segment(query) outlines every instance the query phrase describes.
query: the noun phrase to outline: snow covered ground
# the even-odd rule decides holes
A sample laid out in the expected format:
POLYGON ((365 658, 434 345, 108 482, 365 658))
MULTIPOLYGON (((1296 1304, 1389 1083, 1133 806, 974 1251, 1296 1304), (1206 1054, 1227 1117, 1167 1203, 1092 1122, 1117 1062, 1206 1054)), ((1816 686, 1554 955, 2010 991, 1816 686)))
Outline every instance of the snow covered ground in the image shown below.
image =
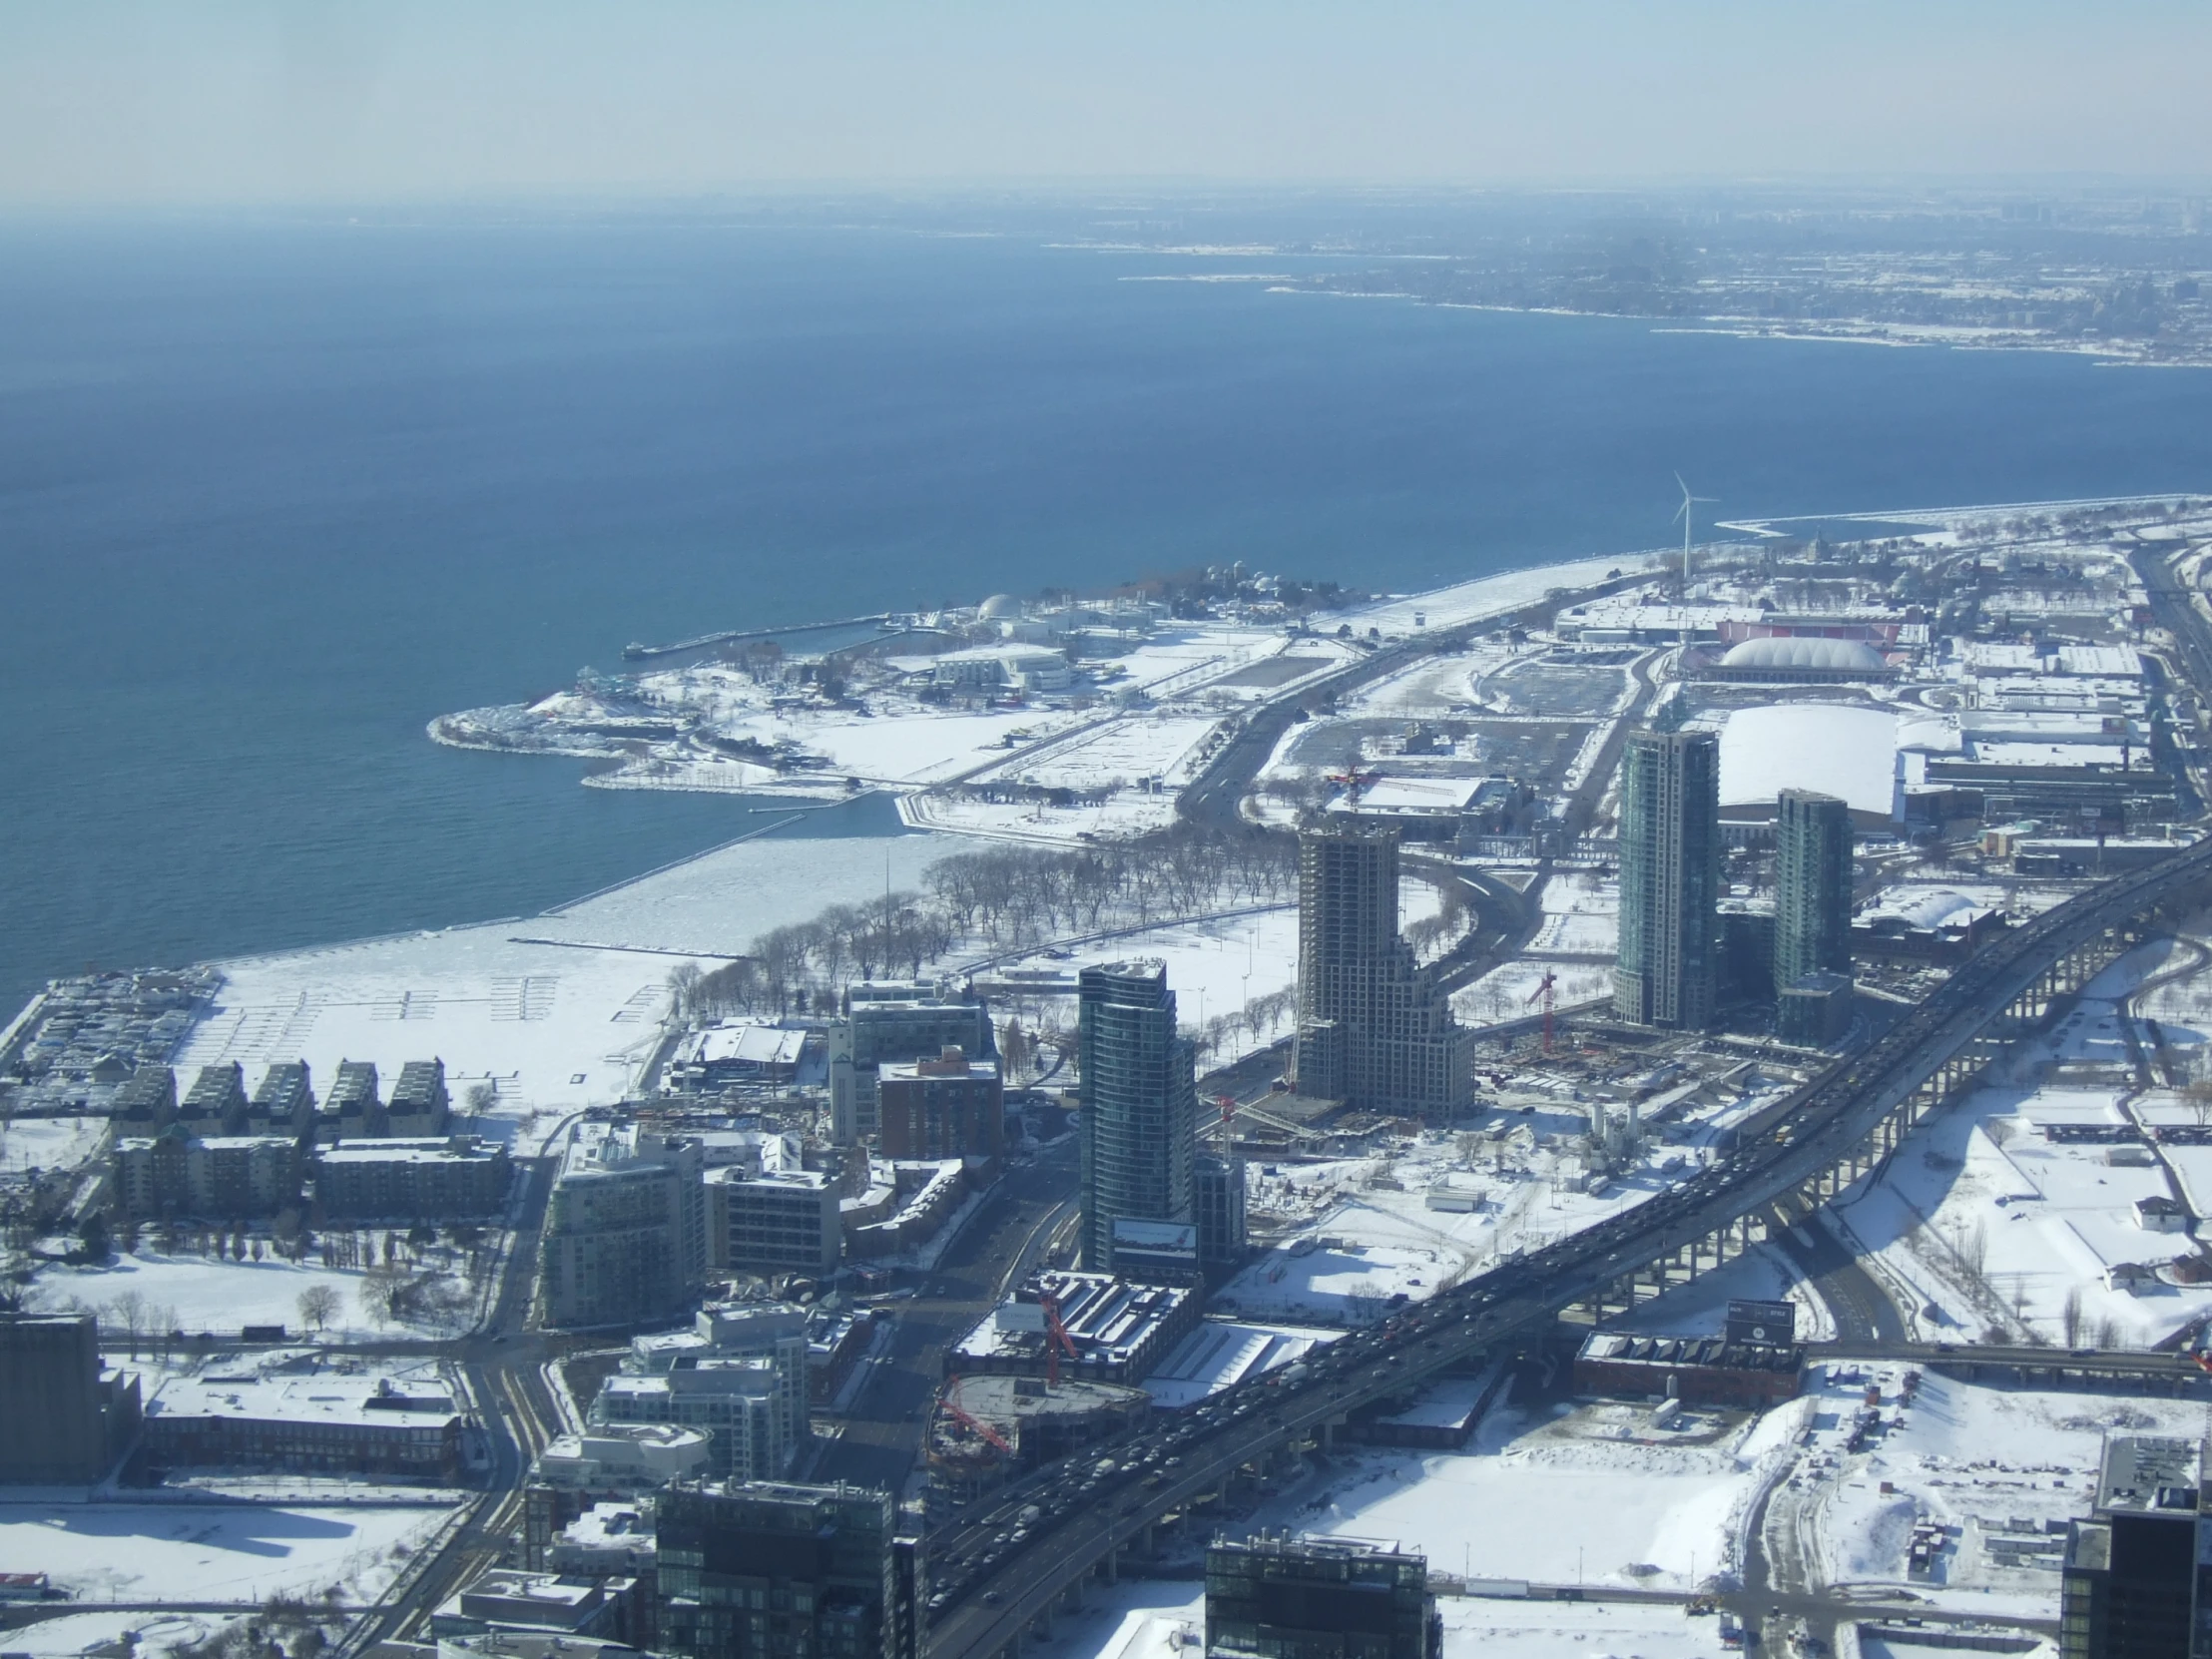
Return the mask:
POLYGON ((773 835, 732 844, 537 916, 236 959, 218 964, 226 977, 212 1010, 183 1045, 180 1067, 235 1060, 245 1063, 250 1089, 270 1062, 305 1058, 319 1089, 343 1059, 371 1060, 387 1080, 408 1060, 440 1057, 457 1100, 478 1082, 493 1083, 502 1113, 562 1112, 621 1099, 661 1038, 668 971, 682 960, 735 956, 768 928, 810 918, 828 904, 879 897, 885 882, 912 889, 926 865, 958 844, 930 835, 795 838, 773 835))
POLYGON ((135 1293, 147 1307, 171 1310, 176 1323, 171 1329, 236 1333, 245 1325, 282 1325, 296 1332, 303 1327, 298 1298, 311 1287, 328 1287, 340 1300, 330 1329, 369 1328, 370 1322, 356 1298, 364 1276, 360 1271, 323 1269, 310 1260, 298 1265, 278 1260, 237 1262, 190 1255, 162 1256, 149 1247, 136 1254, 118 1252, 104 1267, 46 1264, 34 1282, 34 1302, 40 1309, 61 1309, 75 1302, 100 1313, 120 1330, 122 1321, 108 1312, 120 1298, 135 1293))
POLYGON ((1801 1413, 1792 1407, 1758 1418, 1693 1412, 1679 1432, 1653 1431, 1646 1407, 1600 1402, 1569 1405, 1494 1408, 1464 1453, 1372 1451, 1336 1458, 1254 1516, 1254 1524, 1367 1538, 1395 1538, 1424 1549, 1434 1570, 1489 1578, 1683 1589, 1740 1567, 1742 1538, 1759 1492, 1786 1458, 1801 1413))
MULTIPOLYGON (((1720 1651, 1713 1619, 1687 1619, 1678 1607, 1598 1602, 1513 1601, 1445 1596, 1438 1601, 1446 1659, 1501 1655, 1508 1659, 1552 1659, 1565 1653, 1600 1659, 1610 1655, 1632 1655, 1642 1659, 1706 1659, 1720 1651)), ((1204 1639, 1204 1586, 1196 1580, 1129 1579, 1112 1586, 1092 1587, 1082 1611, 1059 1618, 1044 1650, 1060 1659, 1180 1659, 1204 1639)), ((1419 1539, 1400 1539, 1405 1548, 1420 1548, 1419 1539)), ((1431 1568, 1456 1571, 1432 1556, 1431 1568)))
POLYGON ((211 1011, 185 1042, 177 1063, 186 1068, 229 1060, 245 1063, 251 1088, 265 1065, 305 1058, 319 1090, 344 1059, 373 1061, 390 1078, 405 1061, 440 1057, 456 1096, 488 1079, 505 1109, 567 1110, 620 1099, 662 1036, 667 972, 680 957, 523 941, 516 924, 495 924, 221 963, 226 978, 211 1011))
POLYGON ((1479 676, 1532 649, 1480 641, 1468 653, 1418 659, 1406 667, 1363 686, 1343 699, 1337 712, 1343 716, 1419 720, 1474 713, 1479 707, 1475 683, 1479 676))
POLYGON ((0 1126, 0 1170, 10 1171, 75 1169, 99 1148, 108 1125, 105 1117, 79 1116, 56 1118, 14 1118, 0 1126))
POLYGON ((1617 878, 1590 871, 1562 870, 1547 879, 1539 896, 1543 919, 1529 946, 1530 956, 1614 958, 1618 950, 1619 890, 1617 878))
POLYGON ((1070 1659, 1182 1659, 1186 1652, 1203 1642, 1205 1615, 1203 1583, 1198 1581, 1128 1578, 1114 1584, 1088 1587, 1083 1609, 1056 1620, 1046 1651, 1070 1659))
POLYGON ((1518 956, 1495 967, 1453 993, 1451 1000, 1453 1014, 1462 1025, 1474 1028, 1509 1023, 1541 1013, 1535 996, 1546 975, 1552 976, 1555 1007, 1565 1009, 1608 998, 1613 994, 1615 970, 1610 964, 1572 963, 1518 956))
POLYGON ((811 835, 786 832, 727 845, 554 908, 506 931, 555 941, 704 956, 741 954, 763 931, 812 918, 828 905, 880 899, 887 878, 896 891, 917 889, 930 862, 971 848, 962 840, 940 834, 811 835))
POLYGON ((142 1654, 157 1655, 197 1646, 233 1620, 223 1615, 159 1614, 131 1611, 71 1614, 18 1626, 8 1631, 9 1651, 27 1654, 34 1659, 72 1659, 95 1648, 122 1641, 142 1654))
MULTIPOLYGON (((1238 1274, 1216 1298, 1216 1307, 1266 1318, 1312 1320, 1358 1326, 1380 1322, 1393 1299, 1421 1300, 1463 1273, 1467 1252, 1449 1247, 1444 1241, 1410 1247, 1377 1244, 1331 1235, 1331 1240, 1302 1255, 1278 1249, 1238 1274)), ((1349 1208, 1338 1215, 1363 1231, 1395 1231, 1394 1219, 1375 1210, 1363 1215, 1349 1208)))
POLYGON ((152 1600, 257 1602, 278 1593, 315 1599, 334 1585, 351 1604, 372 1598, 391 1582, 406 1560, 448 1517, 445 1510, 420 1507, 337 1507, 40 1502, 35 1504, 0 1504, 0 1557, 18 1571, 43 1571, 80 1601, 152 1600))
POLYGON ((1382 1317, 1392 1297, 1420 1301, 1506 1255, 1538 1247, 1642 1201, 1671 1181, 1664 1164, 1688 1168, 1685 1156, 1656 1145, 1639 1171, 1594 1195, 1568 1190, 1582 1167, 1574 1145, 1588 1125, 1582 1109, 1515 1115, 1503 1139, 1476 1142, 1435 1131, 1375 1157, 1248 1168, 1254 1231, 1279 1241, 1226 1285, 1214 1303, 1219 1310, 1245 1317, 1327 1325, 1365 1325, 1382 1317), (1429 1192, 1442 1187, 1477 1209, 1429 1209, 1429 1192))
MULTIPOLYGON (((2114 1267, 2163 1264, 2195 1252, 2189 1236, 2143 1228, 2134 1209, 2136 1200, 2161 1196, 2191 1202, 2197 1180, 2212 1172, 2207 1148, 2160 1148, 2182 1179, 2177 1183, 2141 1140, 2134 1119, 2195 1121, 2170 1097, 2140 1098, 2114 999, 2169 964, 2169 946, 2154 942, 2111 965, 2090 984, 2075 1011, 2050 1035, 2021 1042, 1993 1067, 1986 1084, 1916 1130, 1880 1180, 1869 1178, 1843 1197, 1833 1211, 1905 1294, 1898 1297, 1908 1312, 1934 1304, 1940 1315, 1922 1315, 1923 1327, 2022 1335, 2061 1345, 2149 1346, 2212 1313, 2212 1286, 2157 1283, 2135 1294, 2110 1284, 2114 1267), (2122 1146, 2065 1140, 2068 1133, 2126 1136, 2122 1146)), ((2201 1033, 2175 1023, 2168 1042, 2199 1044, 2201 1033)))
POLYGON ((1345 613, 1359 633, 1374 625, 1386 634, 1411 634, 1417 626, 1432 631, 1507 613, 1540 601, 1553 589, 1573 589, 1595 585, 1616 569, 1623 574, 1660 568, 1659 554, 1615 554, 1481 578, 1419 594, 1393 597, 1345 613), (1423 620, 1416 625, 1416 612, 1423 620))
POLYGON ((1154 791, 1130 787, 1099 801, 1081 801, 1065 806, 1045 802, 982 800, 944 794, 920 793, 901 797, 898 805, 902 820, 912 828, 987 838, 1053 845, 1077 844, 1087 839, 1133 838, 1168 829, 1177 821, 1176 794, 1171 790, 1154 791))
POLYGON ((2054 1567, 2006 1565, 1984 1541, 1991 1536, 2040 1536, 2053 1551, 2062 1541, 2063 1521, 2087 1513, 2103 1437, 2113 1431, 2198 1436, 2204 1407, 2185 1401, 1983 1386, 1927 1373, 1909 1404, 1902 1402, 1903 1369, 1895 1366, 1825 1367, 1800 1405, 1812 1412, 1793 1473, 1776 1491, 1767 1522, 1770 1551, 1801 1562, 1819 1585, 1903 1586, 1945 1607, 2053 1616, 2060 1577, 2054 1567), (1916 1523, 1943 1528, 1943 1543, 1927 1578, 1911 1575, 1906 1554, 1916 1523), (1855 1453, 1847 1445, 1871 1384, 1880 1391, 1880 1426, 1855 1453))
POLYGON ((1635 1659, 1705 1659, 1722 1651, 1714 1618, 1689 1618, 1676 1606, 1623 1603, 1531 1601, 1446 1597, 1439 1601, 1446 1659, 1550 1659, 1566 1653, 1601 1659, 1620 1654, 1635 1659))
POLYGON ((1200 746, 1221 723, 1216 715, 1173 709, 1135 713, 1090 727, 977 774, 973 782, 982 785, 1002 783, 1078 791, 1129 786, 1148 779, 1179 788, 1197 772, 1200 746))

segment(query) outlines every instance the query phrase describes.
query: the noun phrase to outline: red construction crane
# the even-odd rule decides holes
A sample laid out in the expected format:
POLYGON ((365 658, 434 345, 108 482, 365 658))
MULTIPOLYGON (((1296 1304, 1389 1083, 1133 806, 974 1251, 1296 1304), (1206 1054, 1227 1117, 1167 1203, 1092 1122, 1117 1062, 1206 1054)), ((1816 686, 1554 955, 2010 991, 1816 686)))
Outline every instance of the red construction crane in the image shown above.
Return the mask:
POLYGON ((1009 1456, 1014 1456, 1014 1447, 1006 1438, 987 1423, 974 1416, 962 1407, 957 1396, 960 1381, 956 1375, 949 1379, 941 1399, 944 1409, 959 1422, 1009 1456))
POLYGON ((1541 1002, 1543 1019, 1542 1032, 1542 1050, 1545 1056, 1551 1056, 1553 1052, 1553 1025, 1556 977, 1555 973, 1548 969, 1539 984, 1527 999, 1529 1003, 1541 1002))
POLYGON ((1061 1319, 1059 1298, 1048 1291, 1039 1298, 1047 1333, 1047 1386, 1056 1386, 1060 1380, 1059 1360, 1063 1350, 1071 1361, 1079 1359, 1078 1352, 1061 1319))
POLYGON ((1347 793, 1347 806, 1357 806, 1361 791, 1379 780, 1381 773, 1374 771, 1363 771, 1355 767, 1343 772, 1329 775, 1329 781, 1343 787, 1347 793))
POLYGON ((1219 1113, 1220 1137, 1225 1153, 1234 1143, 1234 1130, 1233 1126, 1237 1103, 1233 1095, 1224 1094, 1214 1097, 1219 1113))

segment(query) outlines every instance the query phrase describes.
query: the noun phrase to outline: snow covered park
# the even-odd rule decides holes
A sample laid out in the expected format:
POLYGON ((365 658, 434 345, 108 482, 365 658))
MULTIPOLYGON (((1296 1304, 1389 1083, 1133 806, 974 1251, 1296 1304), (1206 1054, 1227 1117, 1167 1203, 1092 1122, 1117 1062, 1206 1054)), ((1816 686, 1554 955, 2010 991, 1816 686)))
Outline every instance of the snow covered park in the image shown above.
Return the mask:
POLYGON ((333 1588, 351 1605, 375 1598, 448 1517, 448 1509, 423 1506, 284 1506, 238 1503, 0 1503, 0 1555, 13 1570, 46 1572, 78 1601, 260 1602, 276 1594, 317 1599, 333 1588))
POLYGON ((259 1261, 217 1260, 194 1255, 163 1256, 148 1246, 135 1253, 120 1251, 99 1267, 48 1263, 33 1282, 36 1307, 56 1310, 78 1304, 101 1314, 106 1325, 120 1331, 125 1321, 115 1310, 120 1300, 135 1295, 145 1310, 165 1310, 174 1321, 171 1331, 236 1333, 246 1325, 280 1325, 296 1332, 304 1327, 300 1298, 312 1288, 324 1288, 338 1299, 329 1330, 369 1329, 372 1323, 357 1301, 364 1272, 322 1268, 309 1261, 296 1264, 275 1258, 259 1261))

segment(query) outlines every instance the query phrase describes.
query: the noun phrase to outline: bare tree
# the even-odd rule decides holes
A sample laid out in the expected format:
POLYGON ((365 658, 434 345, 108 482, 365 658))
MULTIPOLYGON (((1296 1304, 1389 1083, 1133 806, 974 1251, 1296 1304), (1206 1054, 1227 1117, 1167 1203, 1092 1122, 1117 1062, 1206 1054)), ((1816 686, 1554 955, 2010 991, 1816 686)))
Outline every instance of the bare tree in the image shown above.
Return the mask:
POLYGON ((1956 1254, 1968 1271, 1978 1278, 1983 1276, 1987 1258, 1987 1234, 1985 1224, 1978 1220, 1961 1230, 1956 1241, 1956 1254))
POLYGON ((2062 1308, 2062 1326, 2066 1345, 2070 1348, 2080 1347, 2085 1321, 2083 1298, 2081 1288, 2077 1285, 2069 1288, 2062 1308))
POLYGON ((145 1300, 137 1290, 129 1290, 114 1299, 108 1306, 110 1329, 120 1327, 126 1336, 131 1358, 138 1359, 141 1336, 145 1326, 146 1307, 145 1300))
POLYGON ((672 1015, 679 1021, 688 1022, 694 1016, 696 993, 704 972, 695 961, 683 961, 672 967, 667 974, 667 983, 670 994, 672 1015))
POLYGON ((335 1290, 326 1285, 314 1285, 301 1292, 297 1300, 297 1307, 302 1323, 319 1332, 326 1328, 329 1321, 338 1311, 340 1300, 335 1290))
POLYGON ((405 1283, 405 1275, 395 1268, 378 1265, 370 1268, 361 1281, 356 1294, 362 1310, 380 1328, 392 1324, 399 1318, 398 1295, 405 1283))

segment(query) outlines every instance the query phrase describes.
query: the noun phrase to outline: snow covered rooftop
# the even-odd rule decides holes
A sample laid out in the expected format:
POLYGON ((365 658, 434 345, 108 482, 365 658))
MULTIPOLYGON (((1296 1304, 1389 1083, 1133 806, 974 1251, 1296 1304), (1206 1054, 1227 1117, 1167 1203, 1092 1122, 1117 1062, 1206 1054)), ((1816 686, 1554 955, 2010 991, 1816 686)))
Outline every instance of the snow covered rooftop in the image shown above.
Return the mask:
POLYGON ((1747 811, 1771 816, 1777 796, 1785 789, 1811 790, 1843 798, 1855 815, 1889 820, 1894 816, 1897 785, 1898 720, 1890 711, 1870 707, 1819 703, 1788 703, 1733 712, 1720 735, 1720 799, 1724 815, 1743 818, 1747 811))
POLYGON ((687 1048, 684 1058, 695 1063, 733 1063, 766 1066, 793 1066, 799 1063, 807 1036, 804 1029, 787 1029, 760 1022, 740 1022, 713 1026, 701 1032, 687 1048))
POLYGON ((1157 1405, 1164 1409, 1180 1409, 1251 1378, 1289 1365, 1342 1333, 1293 1327, 1210 1321, 1189 1334, 1143 1382, 1157 1405))
POLYGON ((1488 781, 1481 778, 1431 778, 1385 777, 1376 781, 1361 793, 1356 805, 1347 802, 1343 810, 1379 814, 1464 813, 1488 781))
POLYGON ((1721 660, 1724 668, 1806 669, 1833 672, 1862 672, 1879 675, 1886 666, 1882 657, 1863 642, 1838 639, 1776 636, 1743 641, 1730 649, 1721 660))
POLYGON ((145 1407, 147 1417, 217 1416, 270 1421, 393 1424, 400 1412, 417 1424, 441 1424, 460 1415, 450 1390, 444 1383, 425 1381, 398 1382, 389 1377, 341 1376, 322 1373, 295 1376, 231 1373, 168 1379, 145 1407))

